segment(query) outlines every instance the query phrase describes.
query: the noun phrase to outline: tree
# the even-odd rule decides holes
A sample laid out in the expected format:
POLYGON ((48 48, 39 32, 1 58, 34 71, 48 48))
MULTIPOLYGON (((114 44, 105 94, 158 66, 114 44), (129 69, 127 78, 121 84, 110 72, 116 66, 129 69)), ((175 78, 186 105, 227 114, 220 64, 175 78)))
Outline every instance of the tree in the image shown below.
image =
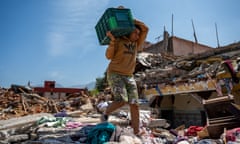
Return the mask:
POLYGON ((104 91, 104 89, 108 86, 106 78, 106 71, 104 74, 104 77, 102 77, 96 78, 95 90, 96 89, 99 91, 104 91))

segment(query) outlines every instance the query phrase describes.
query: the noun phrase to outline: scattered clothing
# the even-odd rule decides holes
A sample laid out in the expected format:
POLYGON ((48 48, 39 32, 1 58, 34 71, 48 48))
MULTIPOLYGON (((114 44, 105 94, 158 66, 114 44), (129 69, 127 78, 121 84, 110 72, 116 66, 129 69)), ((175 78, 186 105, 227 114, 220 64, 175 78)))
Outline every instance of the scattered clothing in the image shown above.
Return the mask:
POLYGON ((70 120, 65 117, 45 117, 45 116, 41 118, 37 121, 38 126, 39 125, 44 124, 44 126, 51 127, 65 127, 66 122, 68 122, 66 121, 70 120))
POLYGON ((112 123, 106 122, 102 123, 97 124, 88 134, 87 143, 88 144, 102 144, 109 141, 111 137, 114 130, 115 130, 115 126, 112 123))
POLYGON ((201 132, 199 131, 203 130, 203 127, 199 126, 190 126, 187 130, 186 134, 184 135, 189 136, 197 136, 197 132, 201 132))

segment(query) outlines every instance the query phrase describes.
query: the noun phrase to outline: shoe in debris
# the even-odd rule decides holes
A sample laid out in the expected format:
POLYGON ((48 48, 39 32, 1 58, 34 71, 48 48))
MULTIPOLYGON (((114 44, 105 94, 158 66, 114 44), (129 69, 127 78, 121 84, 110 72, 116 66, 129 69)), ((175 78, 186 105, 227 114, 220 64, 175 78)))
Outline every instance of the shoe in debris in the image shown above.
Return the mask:
POLYGON ((101 119, 102 122, 107 122, 108 120, 108 115, 104 114, 102 114, 101 119))

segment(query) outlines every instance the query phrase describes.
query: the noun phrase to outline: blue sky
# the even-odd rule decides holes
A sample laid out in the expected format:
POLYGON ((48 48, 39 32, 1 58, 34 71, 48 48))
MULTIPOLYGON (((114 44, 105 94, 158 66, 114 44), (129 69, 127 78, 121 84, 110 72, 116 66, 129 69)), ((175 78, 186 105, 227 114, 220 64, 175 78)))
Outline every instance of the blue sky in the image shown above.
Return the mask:
POLYGON ((215 27, 215 22, 217 25, 220 45, 226 45, 231 43, 240 41, 240 15, 239 10, 240 0, 0 0, 0 7, 0 87, 8 87, 12 84, 26 85, 29 80, 33 86, 41 84, 46 80, 54 80, 65 87, 93 82, 97 77, 102 77, 106 69, 108 62, 105 57, 106 46, 99 45, 95 29, 97 22, 107 8, 121 5, 131 9, 133 17, 143 21, 149 26, 149 33, 146 40, 152 43, 158 42, 156 38, 160 36, 160 41, 165 26, 166 30, 171 34, 172 29, 171 23, 172 15, 174 16, 173 23, 173 29, 174 35, 188 40, 194 40, 191 20, 193 20, 198 40, 197 42, 214 47, 217 47, 215 27))

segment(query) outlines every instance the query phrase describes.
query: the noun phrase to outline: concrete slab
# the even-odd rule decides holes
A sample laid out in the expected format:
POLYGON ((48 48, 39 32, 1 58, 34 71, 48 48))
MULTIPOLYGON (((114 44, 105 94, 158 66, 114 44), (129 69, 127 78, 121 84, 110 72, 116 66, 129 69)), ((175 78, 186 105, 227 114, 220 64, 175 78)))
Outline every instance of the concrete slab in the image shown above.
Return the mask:
POLYGON ((32 123, 32 124, 39 120, 41 117, 46 116, 51 117, 55 117, 51 114, 47 113, 38 113, 38 114, 23 116, 24 117, 19 117, 6 120, 0 120, 0 130, 8 129, 16 127, 20 127, 26 125, 28 125, 32 123))

